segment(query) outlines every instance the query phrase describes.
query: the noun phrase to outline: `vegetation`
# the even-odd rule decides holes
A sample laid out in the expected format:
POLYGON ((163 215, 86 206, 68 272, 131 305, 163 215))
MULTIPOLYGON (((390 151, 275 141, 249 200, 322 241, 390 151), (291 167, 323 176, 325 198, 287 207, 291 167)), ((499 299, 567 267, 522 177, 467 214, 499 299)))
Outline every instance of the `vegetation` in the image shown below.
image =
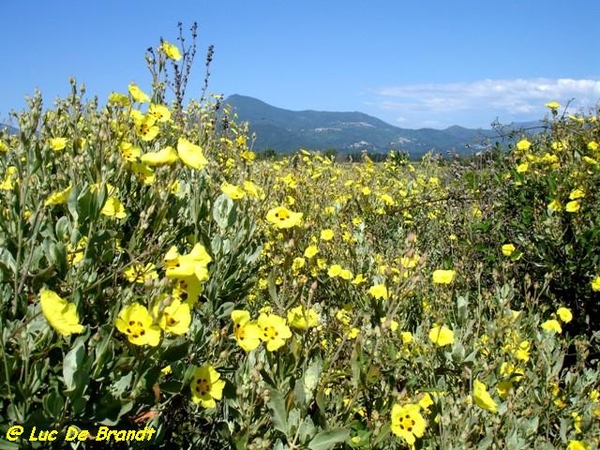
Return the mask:
POLYGON ((597 112, 569 117, 553 102, 548 131, 469 160, 449 161, 427 156, 416 166, 398 152, 377 165, 366 155, 356 164, 340 164, 317 153, 302 151, 288 158, 259 160, 250 149, 251 137, 216 95, 184 103, 185 81, 196 48, 193 38, 189 46, 163 42, 146 57, 154 78, 151 88, 129 85, 127 93, 112 93, 104 107, 97 99, 85 100, 83 87, 72 81, 71 95, 44 111, 41 94, 34 94, 26 111, 15 113, 19 134, 0 134, 0 436, 2 448, 119 448, 354 449, 447 448, 505 449, 598 448, 600 432, 599 334, 600 248, 600 122, 597 112), (157 430, 150 441, 100 441, 102 426, 117 430, 157 430), (31 441, 34 430, 60 430, 57 441, 31 441), (91 432, 85 442, 65 442, 68 427, 91 432))

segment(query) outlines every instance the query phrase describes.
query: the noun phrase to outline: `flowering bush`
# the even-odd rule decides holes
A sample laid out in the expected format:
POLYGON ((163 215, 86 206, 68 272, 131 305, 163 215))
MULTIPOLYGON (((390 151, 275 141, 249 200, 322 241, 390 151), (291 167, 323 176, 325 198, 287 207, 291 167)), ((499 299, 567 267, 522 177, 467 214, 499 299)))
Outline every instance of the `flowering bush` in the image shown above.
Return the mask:
MULTIPOLYGON (((186 71, 196 49, 163 41, 146 56, 154 80, 150 89, 132 84, 110 95, 105 107, 84 99, 84 89, 72 81, 72 94, 44 111, 40 93, 29 99, 29 109, 15 115, 20 132, 0 135, 0 350, 0 439, 5 448, 64 448, 64 442, 31 442, 25 435, 15 441, 7 439, 9 427, 59 429, 66 424, 98 434, 101 426, 128 429, 156 428, 152 443, 122 442, 124 448, 350 449, 355 448, 597 448, 600 431, 600 405, 596 311, 599 287, 597 143, 600 139, 596 116, 562 118, 555 111, 550 132, 521 140, 513 150, 484 168, 454 167, 426 157, 417 167, 393 156, 384 163, 337 164, 315 152, 306 151, 274 161, 256 161, 250 135, 217 95, 182 105, 186 71), (165 92, 169 85, 176 95, 169 104, 165 92)), ((88 439, 75 448, 92 448, 100 444, 88 439)))

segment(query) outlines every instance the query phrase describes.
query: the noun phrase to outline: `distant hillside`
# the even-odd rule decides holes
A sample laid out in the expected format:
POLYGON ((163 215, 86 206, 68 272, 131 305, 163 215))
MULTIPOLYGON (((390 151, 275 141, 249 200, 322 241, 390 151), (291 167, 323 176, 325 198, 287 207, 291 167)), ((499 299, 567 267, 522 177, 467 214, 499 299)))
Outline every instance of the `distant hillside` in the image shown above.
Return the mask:
POLYGON ((303 111, 293 111, 275 107, 254 98, 240 95, 233 95, 225 99, 224 103, 229 104, 238 115, 240 121, 248 121, 251 132, 256 133, 257 139, 253 150, 260 151, 271 149, 285 153, 296 151, 300 149, 317 150, 333 149, 341 153, 351 153, 363 151, 386 153, 392 149, 407 151, 412 158, 417 158, 430 151, 441 152, 454 152, 465 154, 484 148, 486 139, 494 138, 498 134, 492 129, 469 129, 454 125, 444 130, 428 129, 406 129, 393 126, 379 119, 360 112, 331 112, 307 110, 303 111))
POLYGON ((19 132, 18 128, 16 128, 7 124, 0 123, 0 131, 7 131, 9 135, 16 134, 19 132))

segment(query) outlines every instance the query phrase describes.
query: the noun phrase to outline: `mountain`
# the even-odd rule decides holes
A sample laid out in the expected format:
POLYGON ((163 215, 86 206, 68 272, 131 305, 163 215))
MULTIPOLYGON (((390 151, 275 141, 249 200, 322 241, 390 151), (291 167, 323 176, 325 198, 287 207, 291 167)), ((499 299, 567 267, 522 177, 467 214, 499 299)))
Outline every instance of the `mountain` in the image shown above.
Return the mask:
POLYGON ((332 149, 342 153, 356 153, 366 150, 372 153, 387 153, 392 149, 406 151, 413 158, 417 158, 430 151, 439 153, 448 152, 456 152, 460 154, 468 154, 485 147, 490 139, 497 137, 497 132, 490 129, 471 129, 455 126, 442 130, 425 128, 421 129, 408 129, 396 127, 372 116, 359 112, 332 112, 308 110, 300 111, 293 111, 272 106, 255 98, 235 94, 230 96, 224 100, 238 116, 239 121, 248 122, 251 133, 255 133, 257 137, 253 149, 258 152, 270 149, 283 153, 293 152, 300 149, 315 150, 325 150, 332 149))
POLYGON ((6 124, 0 123, 0 131, 8 132, 6 133, 9 135, 17 134, 19 132, 18 128, 16 128, 10 125, 6 124))

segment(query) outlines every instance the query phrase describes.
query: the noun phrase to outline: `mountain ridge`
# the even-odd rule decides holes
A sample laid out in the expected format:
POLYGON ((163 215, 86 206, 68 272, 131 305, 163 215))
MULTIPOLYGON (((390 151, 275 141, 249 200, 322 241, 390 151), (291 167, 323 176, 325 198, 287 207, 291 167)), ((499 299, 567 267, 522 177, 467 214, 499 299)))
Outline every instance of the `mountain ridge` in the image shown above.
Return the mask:
POLYGON ((454 125, 442 130, 430 128, 411 129, 397 127, 377 118, 361 112, 340 112, 309 110, 294 111, 274 106, 252 97, 235 94, 226 98, 223 103, 229 105, 240 121, 249 123, 250 132, 256 135, 254 150, 263 151, 271 149, 281 153, 290 153, 300 149, 315 150, 334 150, 341 153, 352 153, 366 151, 377 153, 386 153, 393 149, 407 152, 412 157, 419 157, 428 152, 455 152, 459 154, 468 154, 484 149, 491 139, 498 137, 497 131, 490 129, 472 129, 454 125))

